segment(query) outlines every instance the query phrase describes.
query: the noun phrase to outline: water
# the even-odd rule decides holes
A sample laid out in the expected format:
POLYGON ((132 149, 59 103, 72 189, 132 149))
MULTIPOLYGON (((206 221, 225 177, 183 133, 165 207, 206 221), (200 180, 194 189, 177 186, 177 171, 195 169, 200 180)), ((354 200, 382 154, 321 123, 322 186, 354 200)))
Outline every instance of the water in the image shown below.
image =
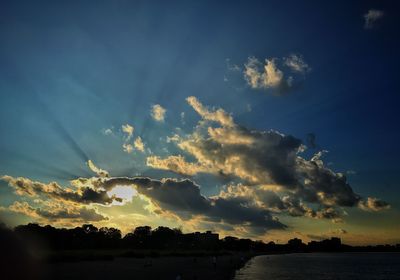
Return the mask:
POLYGON ((309 254, 294 254, 263 256, 258 256, 252 259, 240 270, 236 274, 234 280, 315 280, 394 280, 400 280, 400 253, 313 253, 309 254))

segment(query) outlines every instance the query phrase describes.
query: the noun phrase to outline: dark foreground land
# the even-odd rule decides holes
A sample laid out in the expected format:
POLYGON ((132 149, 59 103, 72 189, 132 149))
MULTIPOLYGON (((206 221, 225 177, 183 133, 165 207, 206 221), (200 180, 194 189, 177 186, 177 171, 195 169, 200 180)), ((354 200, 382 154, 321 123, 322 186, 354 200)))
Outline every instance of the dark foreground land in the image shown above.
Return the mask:
POLYGON ((20 259, 16 262, 9 262, 7 266, 2 268, 3 276, 5 275, 7 280, 18 279, 45 280, 55 279, 60 280, 85 280, 94 279, 98 280, 105 279, 109 280, 114 279, 122 280, 127 279, 142 279, 146 280, 159 279, 169 279, 173 280, 178 279, 208 279, 206 280, 232 279, 236 271, 244 265, 254 254, 248 253, 236 253, 228 255, 211 256, 213 255, 192 256, 188 255, 184 256, 179 256, 165 255, 154 257, 128 254, 127 257, 121 257, 120 252, 108 252, 108 254, 83 251, 85 252, 58 252, 57 255, 25 258, 26 259, 20 259))
POLYGON ((165 257, 140 259, 136 258, 117 258, 112 261, 88 261, 72 263, 63 262, 59 263, 48 264, 43 273, 42 279, 57 279, 61 280, 74 279, 116 279, 120 280, 129 279, 177 279, 177 275, 181 275, 181 279, 205 279, 209 280, 213 279, 217 280, 221 279, 232 279, 236 268, 238 268, 241 262, 240 256, 235 255, 233 256, 221 256, 217 257, 217 264, 215 268, 212 261, 212 257, 165 257))
POLYGON ((341 239, 336 237, 320 241, 312 241, 307 244, 296 238, 289 240, 287 244, 276 244, 272 242, 267 243, 228 236, 220 240, 218 234, 210 232, 183 233, 178 229, 172 229, 165 227, 159 227, 153 230, 148 226, 138 227, 123 237, 118 229, 112 228, 97 228, 92 225, 85 225, 71 229, 57 228, 32 224, 11 229, 0 226, 0 279, 10 280, 15 279, 43 280, 50 279, 86 279, 143 279, 147 280, 154 279, 232 279, 236 270, 240 268, 252 256, 264 254, 308 253, 317 252, 323 253, 332 252, 400 252, 400 245, 384 245, 355 247, 347 245, 341 243, 341 239), (216 257, 216 265, 213 264, 216 257))

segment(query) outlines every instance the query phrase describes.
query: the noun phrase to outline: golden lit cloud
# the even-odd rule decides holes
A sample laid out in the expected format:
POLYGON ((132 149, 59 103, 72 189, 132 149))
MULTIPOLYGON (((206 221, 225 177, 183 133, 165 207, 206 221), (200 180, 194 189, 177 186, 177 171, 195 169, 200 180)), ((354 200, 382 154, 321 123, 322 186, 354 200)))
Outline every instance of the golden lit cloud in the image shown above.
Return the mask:
POLYGON ((87 163, 88 166, 91 171, 92 171, 100 177, 109 177, 109 173, 105 170, 99 168, 90 160, 88 160, 87 163))
POLYGON ((166 110, 166 109, 161 106, 162 105, 156 104, 152 106, 151 111, 151 115, 153 119, 159 122, 163 122, 165 120, 166 110))
POLYGON ((134 143, 134 147, 138 150, 142 152, 146 151, 145 150, 145 146, 140 136, 139 136, 135 139, 134 143))
POLYGON ((128 124, 124 124, 126 125, 122 125, 122 127, 121 127, 123 132, 127 135, 127 141, 129 141, 133 135, 134 131, 134 127, 128 124))

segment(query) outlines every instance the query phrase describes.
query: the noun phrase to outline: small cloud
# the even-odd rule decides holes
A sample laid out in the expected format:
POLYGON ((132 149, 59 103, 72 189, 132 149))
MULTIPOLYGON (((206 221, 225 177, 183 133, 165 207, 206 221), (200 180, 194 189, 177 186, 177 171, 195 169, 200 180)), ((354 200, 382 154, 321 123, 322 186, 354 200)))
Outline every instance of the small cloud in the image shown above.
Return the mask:
POLYGON ((378 212, 384 210, 386 210, 390 208, 390 205, 386 202, 376 198, 370 197, 368 197, 367 200, 364 200, 360 201, 358 205, 362 210, 372 212, 378 212))
POLYGON ((185 121, 185 112, 181 112, 180 116, 181 118, 181 123, 183 124, 187 123, 185 121))
POLYGON ((351 175, 355 175, 356 173, 356 171, 352 170, 348 170, 347 172, 346 170, 346 174, 351 175))
POLYGON ((127 142, 132 136, 134 131, 134 127, 128 124, 124 124, 126 125, 122 125, 122 130, 126 135, 127 133, 127 142))
POLYGON ((311 69, 307 63, 306 63, 301 55, 292 54, 284 58, 284 64, 292 70, 292 71, 300 73, 305 73, 311 70, 311 69))
POLYGON ((365 19, 364 28, 366 29, 370 29, 374 27, 377 21, 383 17, 384 16, 384 12, 380 10, 372 9, 371 9, 365 14, 364 15, 364 21, 365 19))
POLYGON ((102 134, 107 136, 112 135, 113 135, 113 131, 112 129, 114 128, 110 127, 112 128, 103 128, 101 131, 102 134))
POLYGON ((238 65, 234 64, 231 64, 231 62, 229 58, 227 58, 226 61, 227 69, 230 71, 239 71, 237 72, 241 71, 241 69, 238 65))
POLYGON ((333 233, 342 234, 346 234, 349 232, 347 230, 343 229, 338 229, 334 231, 333 232, 333 233))
POLYGON ((251 104, 247 104, 246 106, 246 110, 247 112, 251 112, 252 111, 252 107, 251 104))
POLYGON ((123 147, 123 151, 127 153, 132 153, 134 148, 133 145, 125 143, 121 146, 123 147))
POLYGON ((145 148, 145 146, 140 136, 139 136, 135 139, 134 143, 134 147, 138 150, 142 152, 144 152, 145 148))
POLYGON ((153 105, 151 111, 151 115, 153 119, 159 122, 163 122, 165 119, 166 109, 161 106, 162 105, 157 104, 155 105, 153 105))
POLYGON ((90 160, 88 160, 87 163, 88 166, 91 171, 92 171, 100 177, 109 177, 109 173, 105 170, 99 168, 90 160))
POLYGON ((265 59, 265 63, 260 62, 256 57, 249 57, 247 61, 244 65, 244 78, 249 86, 254 89, 272 90, 276 93, 281 94, 285 93, 295 88, 299 81, 305 77, 298 78, 297 75, 285 77, 285 74, 280 66, 284 66, 290 68, 294 74, 305 74, 310 68, 307 63, 305 63, 301 55, 291 55, 288 57, 283 59, 284 64, 278 65, 279 60, 275 58, 265 59))
POLYGON ((275 59, 266 59, 264 66, 256 57, 249 57, 247 62, 245 65, 245 69, 244 73, 247 83, 253 88, 258 89, 277 88, 282 83, 283 79, 283 72, 277 68, 276 64, 275 59))

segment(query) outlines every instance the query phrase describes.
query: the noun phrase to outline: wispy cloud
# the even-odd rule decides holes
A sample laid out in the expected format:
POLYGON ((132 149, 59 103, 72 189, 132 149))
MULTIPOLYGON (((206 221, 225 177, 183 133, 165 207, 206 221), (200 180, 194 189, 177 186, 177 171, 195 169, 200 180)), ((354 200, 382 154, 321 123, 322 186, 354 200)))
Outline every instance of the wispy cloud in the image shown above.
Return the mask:
POLYGON ((87 163, 88 166, 91 171, 92 171, 100 177, 109 177, 109 173, 105 170, 99 168, 90 160, 88 160, 87 163))
POLYGON ((384 12, 381 10, 371 9, 365 14, 364 15, 364 28, 369 29, 373 28, 378 20, 382 18, 384 16, 384 12))
POLYGON ((110 128, 103 128, 101 131, 102 134, 107 136, 109 135, 113 135, 113 129, 112 127, 110 128))
POLYGON ((292 70, 292 71, 304 74, 305 73, 311 70, 311 69, 307 63, 306 63, 301 55, 293 54, 289 55, 289 56, 284 58, 284 64, 292 70))

